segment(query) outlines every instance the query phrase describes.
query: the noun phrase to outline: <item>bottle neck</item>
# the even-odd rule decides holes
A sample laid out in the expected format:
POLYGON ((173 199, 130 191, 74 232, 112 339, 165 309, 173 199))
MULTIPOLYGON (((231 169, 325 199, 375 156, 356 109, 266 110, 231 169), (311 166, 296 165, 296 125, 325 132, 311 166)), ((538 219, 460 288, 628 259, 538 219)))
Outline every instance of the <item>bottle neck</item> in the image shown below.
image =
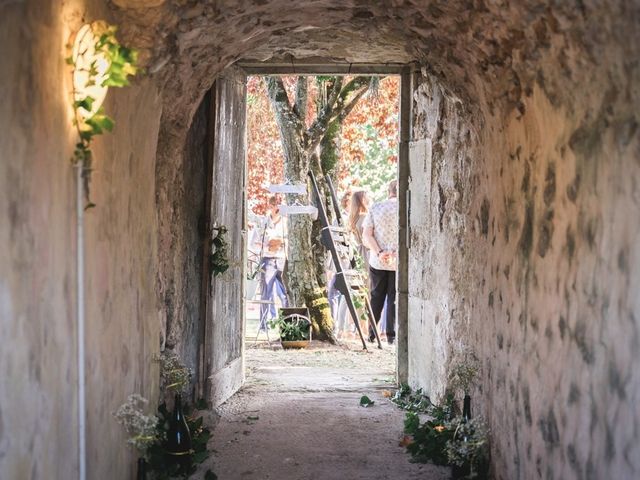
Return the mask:
POLYGON ((182 401, 181 394, 176 394, 174 398, 174 411, 173 413, 175 418, 180 418, 182 415, 182 401))
POLYGON ((467 421, 471 419, 471 399, 469 395, 465 395, 463 403, 463 417, 465 421, 467 421))

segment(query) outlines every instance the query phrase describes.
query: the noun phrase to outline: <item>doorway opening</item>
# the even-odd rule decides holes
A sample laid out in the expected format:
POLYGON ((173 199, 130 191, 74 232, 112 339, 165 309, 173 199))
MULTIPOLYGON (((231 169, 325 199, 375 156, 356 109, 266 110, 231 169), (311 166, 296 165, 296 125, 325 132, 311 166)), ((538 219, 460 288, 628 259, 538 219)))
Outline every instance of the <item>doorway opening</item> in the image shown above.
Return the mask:
MULTIPOLYGON (((316 174, 324 194, 323 204, 332 225, 342 225, 348 232, 354 249, 349 253, 352 267, 363 272, 365 287, 360 293, 369 301, 371 285, 368 262, 363 260, 370 250, 362 244, 363 222, 371 205, 388 199, 390 182, 399 180, 401 148, 401 67, 366 66, 336 73, 339 68, 314 65, 292 71, 290 66, 240 65, 247 72, 246 147, 246 226, 244 322, 245 367, 250 376, 258 369, 262 369, 262 377, 281 374, 284 365, 306 368, 324 367, 324 375, 310 369, 305 376, 290 377, 289 381, 306 388, 335 386, 337 377, 357 385, 357 376, 333 367, 349 365, 362 370, 373 367, 382 384, 390 387, 403 380, 402 373, 406 364, 406 341, 394 342, 387 332, 397 332, 399 338, 406 339, 406 319, 396 315, 395 328, 387 328, 386 322, 388 306, 386 301, 377 323, 383 348, 379 351, 374 343, 366 343, 368 351, 377 355, 375 363, 363 350, 363 340, 367 341, 370 333, 364 304, 355 299, 354 303, 359 307, 357 326, 349 312, 344 296, 333 290, 335 269, 328 250, 324 249, 323 272, 318 281, 333 319, 332 331, 337 341, 336 345, 311 339, 308 348, 284 351, 281 345, 278 318, 287 314, 281 307, 307 307, 289 283, 285 259, 272 262, 275 269, 268 269, 272 246, 283 258, 290 254, 289 229, 268 228, 287 223, 293 216, 314 215, 300 207, 319 207, 310 183, 305 181, 306 202, 287 194, 290 186, 299 183, 291 178, 291 160, 287 158, 286 129, 278 120, 275 98, 269 91, 268 76, 278 75, 286 92, 290 106, 300 108, 296 101, 300 82, 306 83, 305 127, 310 128, 322 113, 323 104, 331 93, 326 83, 339 79, 343 87, 357 78, 368 78, 368 87, 344 97, 347 102, 358 96, 352 107, 339 124, 313 151, 321 168, 316 174), (324 174, 328 174, 334 191, 333 199, 324 174), (279 232, 276 241, 268 237, 275 231, 279 232), (332 167, 329 173, 321 167, 332 167)), ((402 205, 397 198, 395 239, 403 244, 396 246, 396 260, 400 271, 404 255, 402 205)), ((402 315, 405 311, 399 297, 397 308, 402 315)), ((395 288, 402 282, 400 276, 392 281, 395 288)))

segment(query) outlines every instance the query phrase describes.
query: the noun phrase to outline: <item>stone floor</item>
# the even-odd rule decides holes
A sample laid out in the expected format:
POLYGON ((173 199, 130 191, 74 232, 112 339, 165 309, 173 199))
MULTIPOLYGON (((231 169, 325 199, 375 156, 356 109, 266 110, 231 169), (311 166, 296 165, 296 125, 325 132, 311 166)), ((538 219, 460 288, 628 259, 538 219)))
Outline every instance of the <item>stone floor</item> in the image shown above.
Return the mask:
POLYGON ((308 350, 284 351, 278 345, 262 342, 247 344, 247 381, 244 388, 218 409, 220 419, 214 432, 213 447, 215 451, 208 465, 223 480, 246 479, 318 480, 377 479, 449 479, 449 469, 410 463, 409 457, 398 443, 402 433, 403 413, 384 396, 394 390, 395 353, 388 348, 364 353, 356 342, 334 347, 314 343, 308 350), (368 408, 360 407, 359 402, 361 395, 368 395, 376 403, 368 408))

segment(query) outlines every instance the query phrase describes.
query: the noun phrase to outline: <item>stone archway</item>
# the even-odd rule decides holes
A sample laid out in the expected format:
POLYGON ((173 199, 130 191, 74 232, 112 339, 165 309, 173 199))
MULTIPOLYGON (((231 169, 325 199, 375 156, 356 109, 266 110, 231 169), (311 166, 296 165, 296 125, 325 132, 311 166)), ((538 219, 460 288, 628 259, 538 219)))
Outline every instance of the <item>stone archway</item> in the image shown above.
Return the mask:
POLYGON ((124 42, 140 48, 148 74, 131 88, 111 95, 105 106, 115 116, 117 131, 95 144, 100 170, 92 185, 99 208, 90 217, 87 231, 88 377, 89 461, 100 478, 124 478, 132 458, 110 413, 133 391, 152 397, 157 390, 157 368, 151 361, 158 348, 158 316, 178 318, 190 301, 181 292, 169 295, 184 252, 173 248, 183 231, 185 145, 197 109, 218 74, 237 61, 319 57, 345 63, 417 63, 413 79, 411 141, 410 281, 407 287, 410 319, 409 379, 437 396, 446 389, 448 365, 466 346, 474 349, 483 366, 473 405, 487 416, 493 432, 494 468, 498 478, 636 478, 640 470, 637 447, 640 345, 640 232, 639 95, 639 5, 623 1, 592 3, 415 0, 374 2, 327 0, 300 2, 294 11, 286 1, 82 0, 64 3, 53 1, 2 3, 0 21, 7 57, 0 70, 2 90, 0 202, 8 220, 0 232, 0 329, 10 340, 0 352, 3 386, 0 390, 0 464, 9 475, 37 477, 42 470, 72 479, 75 466, 59 458, 77 458, 73 439, 75 367, 72 344, 74 264, 70 214, 73 184, 65 163, 73 148, 74 132, 68 114, 68 78, 61 47, 85 19, 107 18, 119 24, 124 42))
MULTIPOLYGON (((637 51, 617 33, 631 31, 637 12, 605 7, 541 6, 535 1, 515 7, 503 2, 413 2, 373 5, 339 2, 309 2, 290 12, 283 1, 173 6, 164 4, 148 11, 129 9, 122 0, 118 13, 131 39, 146 31, 140 46, 147 49, 149 66, 162 89, 165 106, 158 150, 158 209, 165 210, 172 173, 180 171, 181 149, 195 108, 217 74, 239 59, 295 59, 317 57, 347 63, 419 63, 413 89, 411 191, 409 314, 416 320, 410 329, 409 378, 439 397, 447 387, 447 366, 467 347, 472 347, 483 363, 481 408, 488 416, 496 436, 496 469, 508 478, 533 475, 545 457, 545 475, 562 477, 580 472, 628 471, 622 452, 632 449, 630 431, 611 441, 611 424, 603 420, 614 404, 620 420, 632 414, 623 404, 621 378, 630 378, 634 347, 629 344, 611 360, 608 356, 619 335, 628 328, 637 334, 638 305, 628 297, 629 281, 613 293, 592 277, 594 270, 607 279, 610 268, 628 276, 629 262, 638 261, 630 249, 639 227, 630 228, 615 212, 637 206, 637 188, 621 171, 638 172, 631 158, 638 124, 631 106, 639 101, 628 73, 637 51), (580 418, 566 416, 567 405, 593 411, 590 432, 580 418), (608 175, 627 195, 613 195, 598 179, 608 175), (584 435, 592 437, 595 446, 608 439, 606 448, 581 447, 584 435), (596 393, 606 377, 615 385, 609 393, 596 393), (578 383, 568 378, 579 372, 589 379, 578 383), (605 152, 615 151, 615 162, 605 160, 605 152), (627 327, 616 317, 635 319, 627 327), (557 365, 571 364, 572 375, 557 365), (610 306, 615 301, 619 309, 614 314, 610 306)), ((169 225, 160 225, 160 242, 175 235, 169 225)))

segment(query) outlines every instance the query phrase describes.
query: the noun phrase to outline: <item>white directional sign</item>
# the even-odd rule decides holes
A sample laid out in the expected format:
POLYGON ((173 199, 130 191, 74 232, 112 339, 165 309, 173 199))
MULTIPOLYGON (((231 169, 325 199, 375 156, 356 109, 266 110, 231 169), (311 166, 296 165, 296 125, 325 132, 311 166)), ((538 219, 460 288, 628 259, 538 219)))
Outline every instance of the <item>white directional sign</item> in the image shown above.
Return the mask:
POLYGON ((298 194, 306 194, 306 185, 301 183, 299 184, 272 184, 267 187, 268 191, 271 193, 298 194))
POLYGON ((316 219, 318 214, 318 210, 316 207, 309 205, 280 205, 279 210, 280 214, 285 215, 307 214, 311 215, 313 219, 316 219))

